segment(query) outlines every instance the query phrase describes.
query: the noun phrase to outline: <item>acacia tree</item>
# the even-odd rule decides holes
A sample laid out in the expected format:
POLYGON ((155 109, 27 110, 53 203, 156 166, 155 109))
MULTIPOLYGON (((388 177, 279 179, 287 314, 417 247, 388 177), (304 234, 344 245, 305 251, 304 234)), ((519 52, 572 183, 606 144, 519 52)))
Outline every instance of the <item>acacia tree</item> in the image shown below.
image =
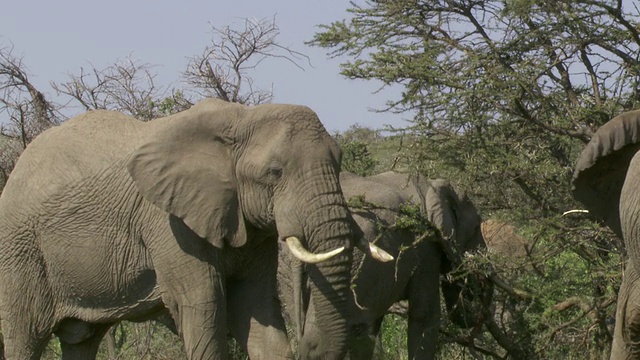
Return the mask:
POLYGON ((552 2, 540 0, 370 0, 362 4, 352 3, 348 18, 322 27, 309 44, 327 48, 330 56, 343 59, 341 74, 351 79, 376 80, 386 86, 399 86, 403 90, 400 98, 390 100, 382 110, 412 114, 413 122, 406 132, 413 137, 404 159, 408 166, 431 176, 448 177, 472 190, 485 215, 501 217, 528 227, 540 255, 535 261, 548 265, 540 274, 515 278, 534 294, 533 299, 515 299, 530 315, 516 314, 523 326, 516 329, 502 328, 488 318, 486 326, 503 349, 494 354, 535 357, 565 356, 586 350, 601 353, 605 352, 610 338, 605 321, 612 313, 620 272, 616 265, 623 255, 618 241, 607 231, 580 220, 578 215, 560 216, 563 211, 577 207, 570 194, 570 181, 574 159, 598 127, 620 112, 638 107, 640 86, 640 40, 637 7, 620 0, 565 0, 552 2), (554 346, 553 339, 577 342, 579 346, 554 346), (556 306, 576 297, 581 297, 580 306, 556 306))

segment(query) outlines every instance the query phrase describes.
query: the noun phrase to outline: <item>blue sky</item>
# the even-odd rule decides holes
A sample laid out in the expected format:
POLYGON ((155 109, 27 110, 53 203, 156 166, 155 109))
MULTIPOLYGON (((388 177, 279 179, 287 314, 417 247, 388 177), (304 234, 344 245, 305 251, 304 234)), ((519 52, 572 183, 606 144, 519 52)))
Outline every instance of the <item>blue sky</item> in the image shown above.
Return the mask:
POLYGON ((9 0, 3 4, 0 14, 0 45, 14 45, 13 56, 22 57, 34 84, 51 97, 55 96, 49 85, 50 81, 62 82, 68 79, 68 73, 78 74, 80 67, 100 69, 128 57, 156 65, 158 85, 168 85, 178 80, 188 61, 188 57, 199 54, 210 41, 212 25, 219 27, 234 23, 242 26, 244 18, 275 18, 280 31, 279 42, 310 57, 312 67, 306 66, 303 72, 285 61, 268 60, 262 63, 256 72, 251 74, 259 87, 274 88, 274 102, 304 104, 315 110, 329 131, 344 130, 353 124, 376 128, 389 124, 401 126, 405 123, 399 115, 373 113, 368 109, 382 107, 386 99, 397 95, 397 90, 374 94, 381 84, 345 79, 339 75, 339 59, 328 59, 325 50, 304 45, 317 30, 316 26, 345 18, 348 2, 330 1, 273 0, 240 0, 223 2, 200 0, 166 1, 132 0, 117 0, 94 2, 83 0, 31 1, 9 0))

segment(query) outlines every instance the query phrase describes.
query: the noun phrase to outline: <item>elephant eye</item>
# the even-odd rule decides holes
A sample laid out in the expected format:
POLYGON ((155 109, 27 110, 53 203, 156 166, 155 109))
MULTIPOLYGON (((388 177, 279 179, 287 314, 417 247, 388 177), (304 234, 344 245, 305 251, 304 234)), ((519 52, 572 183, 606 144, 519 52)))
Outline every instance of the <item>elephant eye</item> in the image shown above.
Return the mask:
POLYGON ((278 164, 271 164, 267 169, 267 173, 266 175, 270 182, 275 182, 279 180, 282 176, 283 172, 282 166, 278 164))

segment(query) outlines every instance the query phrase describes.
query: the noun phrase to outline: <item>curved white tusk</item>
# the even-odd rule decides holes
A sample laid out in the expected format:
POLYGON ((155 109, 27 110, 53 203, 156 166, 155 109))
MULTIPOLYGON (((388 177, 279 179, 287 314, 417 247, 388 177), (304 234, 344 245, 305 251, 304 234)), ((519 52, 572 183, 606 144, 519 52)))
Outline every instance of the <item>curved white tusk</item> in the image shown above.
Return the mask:
POLYGON ((390 254, 372 243, 369 243, 370 252, 372 257, 373 258, 381 262, 386 262, 393 261, 394 257, 390 254))
POLYGON ((285 240, 289 249, 294 256, 301 261, 307 263, 313 264, 325 261, 335 256, 343 251, 346 247, 341 247, 330 251, 325 253, 315 254, 308 251, 302 244, 298 238, 294 237, 287 237, 285 240))
POLYGON ((589 213, 589 211, 588 210, 576 209, 572 209, 574 210, 569 210, 564 212, 561 216, 565 216, 569 214, 578 213, 589 213))

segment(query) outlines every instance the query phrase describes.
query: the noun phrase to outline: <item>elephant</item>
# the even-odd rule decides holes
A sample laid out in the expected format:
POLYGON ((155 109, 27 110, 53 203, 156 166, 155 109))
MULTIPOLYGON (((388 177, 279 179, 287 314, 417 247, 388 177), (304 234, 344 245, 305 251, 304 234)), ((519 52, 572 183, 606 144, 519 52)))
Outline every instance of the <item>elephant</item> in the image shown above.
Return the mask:
POLYGON ((598 129, 584 148, 577 159, 572 180, 574 198, 583 204, 589 213, 604 223, 624 242, 628 258, 617 300, 615 326, 610 359, 640 359, 640 154, 640 109, 623 113, 613 118, 598 129))
MULTIPOLYGON (((365 239, 376 244, 394 257, 396 261, 383 263, 372 261, 358 250, 354 251, 352 270, 352 287, 354 295, 349 311, 349 323, 354 335, 349 345, 349 359, 372 359, 376 339, 384 316, 393 304, 402 300, 408 300, 408 354, 411 359, 434 359, 441 318, 440 297, 441 286, 450 319, 456 324, 466 328, 481 324, 477 305, 472 304, 473 293, 462 284, 463 280, 455 280, 446 276, 454 267, 443 245, 445 240, 449 247, 462 252, 480 250, 486 248, 481 232, 481 219, 475 207, 464 192, 456 191, 449 181, 439 179, 427 181, 421 176, 411 179, 407 174, 388 172, 368 177, 363 177, 343 171, 340 175, 340 181, 345 198, 350 199, 364 197, 365 207, 350 207, 352 215, 364 234, 365 239), (416 233, 410 229, 394 227, 403 207, 411 204, 420 206, 428 222, 439 229, 425 239, 416 238, 416 233)), ((289 318, 296 330, 300 349, 306 349, 309 345, 304 342, 319 335, 314 299, 307 300, 306 281, 297 279, 297 266, 299 262, 282 252, 278 270, 278 279, 284 305, 285 318, 289 318), (302 292, 300 299, 289 296, 302 292), (302 290, 294 289, 302 283, 302 290)), ((481 292, 489 297, 492 290, 487 285, 481 292)))
POLYGON ((346 352, 348 335, 347 313, 353 246, 359 233, 338 184, 341 151, 312 110, 303 106, 271 104, 247 106, 207 98, 182 112, 145 123, 115 111, 97 110, 82 114, 42 133, 23 151, 0 197, 0 316, 7 360, 38 359, 53 333, 60 339, 63 359, 93 359, 106 329, 122 320, 142 321, 170 314, 180 336, 188 359, 227 359, 227 335, 233 335, 253 359, 292 358, 276 287, 278 242, 286 242, 307 263, 312 298, 316 306, 322 353, 326 359, 340 359, 346 352))

